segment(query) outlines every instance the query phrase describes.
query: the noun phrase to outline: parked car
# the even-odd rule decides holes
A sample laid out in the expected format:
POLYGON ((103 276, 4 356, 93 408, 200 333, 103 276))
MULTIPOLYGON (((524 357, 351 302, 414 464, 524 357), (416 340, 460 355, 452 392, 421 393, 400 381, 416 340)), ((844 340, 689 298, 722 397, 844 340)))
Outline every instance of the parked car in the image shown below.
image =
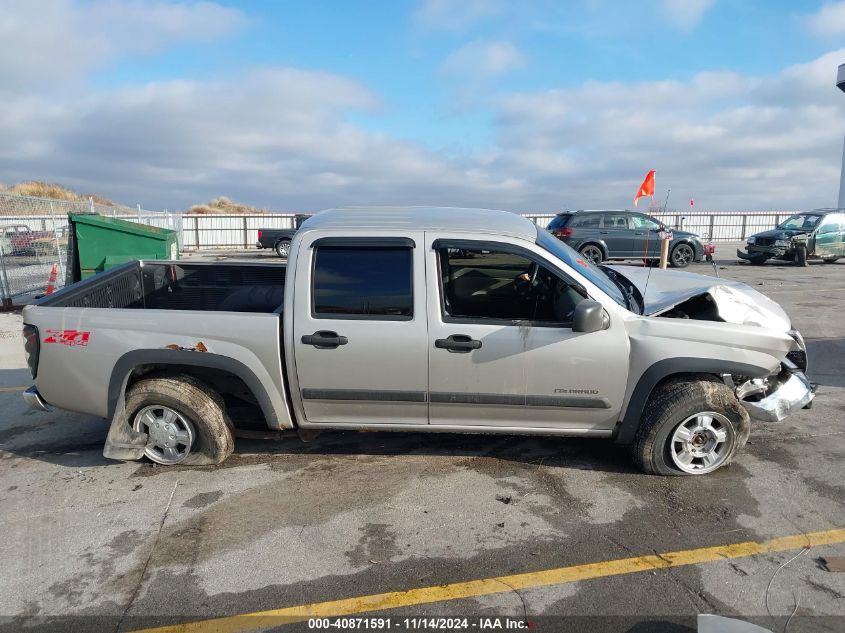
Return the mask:
POLYGON ((39 240, 54 236, 52 232, 44 231, 33 231, 28 225, 22 224, 17 224, 0 227, 0 243, 5 254, 20 255, 24 255, 35 254, 36 250, 34 244, 39 240))
POLYGON ((842 235, 845 230, 845 209, 820 209, 807 212, 796 213, 780 224, 774 229, 755 234, 748 238, 745 252, 737 249, 737 256, 755 265, 761 265, 769 259, 793 261, 800 265, 804 265, 808 259, 820 259, 826 263, 832 263, 845 256, 845 242, 842 235))
POLYGON ((671 475, 709 473, 730 462, 749 437, 751 417, 774 423, 811 402, 814 392, 804 373, 807 361, 804 341, 780 306, 743 283, 700 275, 627 266, 596 266, 529 220, 512 213, 467 209, 329 210, 308 220, 294 236, 287 265, 216 262, 133 261, 65 288, 23 309, 26 359, 36 383, 23 396, 36 410, 53 406, 112 419, 103 455, 128 461, 145 457, 162 464, 220 463, 233 451, 233 428, 298 431, 303 438, 324 430, 470 432, 607 438, 630 446, 635 461, 644 472, 671 475))
MULTIPOLYGON (((580 211, 558 213, 546 228, 593 263, 599 264, 606 260, 633 259, 655 260, 660 258, 661 244, 659 232, 665 228, 661 222, 646 214, 624 210, 578 210, 580 211)), ((691 263, 700 261, 704 258, 711 259, 715 249, 714 245, 702 243, 698 236, 692 233, 673 229, 669 253, 669 264, 674 267, 685 268, 691 263)))
POLYGON ((255 246, 259 249, 268 248, 274 249, 279 257, 283 258, 287 258, 290 250, 290 246, 297 229, 258 229, 258 240, 255 246))
POLYGON ((38 254, 53 253, 58 245, 59 248, 67 248, 69 240, 69 232, 70 226, 66 224, 59 227, 54 231, 46 231, 43 236, 32 239, 30 244, 32 249, 38 254))
POLYGON ((258 240, 255 246, 260 249, 265 248, 270 248, 274 249, 279 257, 284 258, 288 257, 290 246, 294 235, 304 221, 311 217, 311 214, 296 214, 294 217, 294 229, 272 229, 262 228, 258 230, 258 240))

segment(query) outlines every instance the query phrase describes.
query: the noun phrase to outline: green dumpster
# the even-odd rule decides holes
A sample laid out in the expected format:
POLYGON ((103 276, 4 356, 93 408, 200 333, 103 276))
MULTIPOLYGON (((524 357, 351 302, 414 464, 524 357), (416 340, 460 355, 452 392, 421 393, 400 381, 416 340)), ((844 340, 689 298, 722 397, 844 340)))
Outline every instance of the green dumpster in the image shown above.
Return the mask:
POLYGON ((69 280, 75 282, 102 271, 129 261, 143 259, 178 259, 179 255, 176 231, 135 223, 120 219, 96 214, 68 214, 70 226, 68 252, 68 269, 71 273, 69 280))

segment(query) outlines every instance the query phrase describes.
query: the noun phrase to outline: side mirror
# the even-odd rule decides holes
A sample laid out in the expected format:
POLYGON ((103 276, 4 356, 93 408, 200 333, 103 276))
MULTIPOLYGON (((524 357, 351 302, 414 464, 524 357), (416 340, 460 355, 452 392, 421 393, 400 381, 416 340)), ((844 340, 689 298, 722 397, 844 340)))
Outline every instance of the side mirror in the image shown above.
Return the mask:
POLYGON ((576 305, 573 315, 573 332, 588 333, 599 331, 607 328, 609 324, 609 320, 601 304, 595 300, 589 299, 584 299, 576 305))

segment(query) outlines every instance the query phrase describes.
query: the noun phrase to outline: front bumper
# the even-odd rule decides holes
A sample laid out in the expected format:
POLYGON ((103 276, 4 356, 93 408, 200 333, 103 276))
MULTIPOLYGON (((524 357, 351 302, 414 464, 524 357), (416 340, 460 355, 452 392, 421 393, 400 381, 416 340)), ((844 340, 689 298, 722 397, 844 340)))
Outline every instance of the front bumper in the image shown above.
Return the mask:
POLYGON ((40 394, 35 386, 32 386, 24 391, 22 395, 25 402, 31 409, 41 411, 47 412, 51 410, 50 406, 46 402, 40 394))
POLYGON ((807 378, 804 373, 795 369, 787 369, 778 376, 776 388, 759 400, 745 400, 739 392, 741 403, 753 419, 769 422, 779 422, 798 410, 809 407, 815 395, 815 386, 807 378))
POLYGON ((746 250, 747 252, 737 249, 737 257, 744 260, 748 260, 760 257, 761 255, 765 255, 768 258, 783 258, 791 252, 788 247, 761 246, 747 245, 746 250))

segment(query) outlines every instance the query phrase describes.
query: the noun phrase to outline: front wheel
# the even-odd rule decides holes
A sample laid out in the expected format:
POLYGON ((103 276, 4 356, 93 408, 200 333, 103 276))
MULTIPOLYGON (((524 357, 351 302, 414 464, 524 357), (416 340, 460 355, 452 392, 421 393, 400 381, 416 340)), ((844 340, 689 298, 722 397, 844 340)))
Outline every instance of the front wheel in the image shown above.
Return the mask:
POLYGON ((594 264, 598 265, 602 263, 604 255, 600 247, 590 244, 582 247, 579 252, 583 256, 594 264))
POLYGON ((290 240, 284 239, 276 243, 275 250, 278 256, 285 259, 288 257, 290 247, 291 243, 290 240))
POLYGON ((747 440, 750 430, 749 416, 730 388, 720 382, 691 378, 664 384, 657 388, 647 404, 632 447, 632 456, 639 468, 648 474, 671 475, 703 475, 714 471, 729 463, 747 440))
POLYGON ((669 258, 671 266, 678 268, 686 268, 694 260, 695 254, 693 247, 688 244, 680 243, 675 246, 672 250, 669 258))

